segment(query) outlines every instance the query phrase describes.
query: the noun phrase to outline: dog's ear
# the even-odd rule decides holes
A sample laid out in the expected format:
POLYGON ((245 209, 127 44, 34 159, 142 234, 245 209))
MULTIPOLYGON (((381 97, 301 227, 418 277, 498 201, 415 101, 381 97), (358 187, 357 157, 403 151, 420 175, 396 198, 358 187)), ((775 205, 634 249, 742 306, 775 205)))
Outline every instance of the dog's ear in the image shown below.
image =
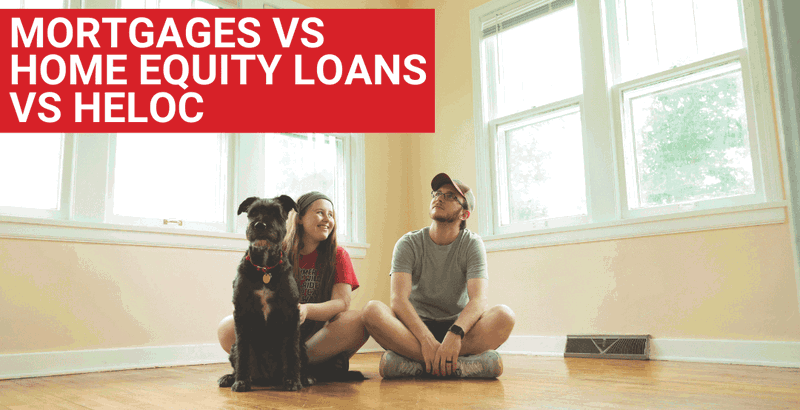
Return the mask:
POLYGON ((247 209, 251 204, 259 199, 258 197, 250 197, 246 199, 240 204, 240 205, 238 209, 237 215, 239 215, 247 211, 247 209))
POLYGON ((290 197, 286 195, 282 195, 273 199, 280 203, 285 213, 288 214, 292 209, 297 210, 296 204, 294 200, 290 197))

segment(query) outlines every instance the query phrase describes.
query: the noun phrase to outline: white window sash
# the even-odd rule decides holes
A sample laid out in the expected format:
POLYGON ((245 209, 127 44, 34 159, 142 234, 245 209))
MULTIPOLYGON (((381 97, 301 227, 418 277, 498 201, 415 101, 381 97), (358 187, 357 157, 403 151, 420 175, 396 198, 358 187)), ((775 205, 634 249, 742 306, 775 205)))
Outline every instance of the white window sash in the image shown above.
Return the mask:
POLYGON ((741 63, 749 141, 755 186, 755 194, 707 200, 642 209, 629 209, 626 195, 620 194, 620 205, 623 218, 632 218, 700 209, 709 209, 761 203, 780 198, 780 194, 774 191, 777 182, 769 183, 762 158, 770 155, 769 140, 765 138, 759 138, 759 129, 756 124, 756 112, 753 93, 750 83, 749 66, 747 56, 744 50, 738 50, 680 67, 617 85, 611 90, 615 100, 614 111, 616 144, 619 148, 617 155, 618 168, 626 174, 619 181, 621 194, 635 187, 628 187, 628 181, 634 179, 630 164, 625 163, 624 147, 626 143, 624 127, 628 128, 630 124, 625 124, 625 119, 622 95, 624 91, 692 74, 737 61, 741 63))
MULTIPOLYGON (((124 225, 106 222, 106 211, 114 208, 109 195, 112 182, 110 172, 113 154, 112 138, 105 134, 78 134, 67 136, 65 146, 65 167, 62 191, 62 210, 65 217, 53 220, 49 214, 0 215, 0 238, 47 240, 65 242, 95 243, 239 251, 246 249, 247 243, 242 232, 246 218, 234 215, 242 200, 250 196, 263 196, 264 185, 263 156, 251 153, 263 153, 263 138, 256 134, 232 134, 229 138, 229 169, 227 229, 213 232, 189 223, 179 227, 172 224, 165 226, 124 225)), ((346 163, 349 168, 346 184, 348 206, 349 228, 340 244, 345 247, 353 258, 364 258, 369 247, 366 242, 364 188, 364 134, 346 134, 339 137, 347 142, 346 163)))
MULTIPOLYGON (((497 176, 492 180, 492 202, 495 210, 499 212, 492 212, 494 233, 503 234, 530 231, 547 228, 584 224, 590 222, 589 217, 584 215, 551 218, 505 225, 501 223, 500 213, 505 211, 510 206, 507 183, 501 182, 500 172, 507 168, 505 155, 500 154, 505 151, 505 139, 498 135, 498 128, 504 125, 531 118, 545 118, 560 111, 574 107, 582 114, 582 96, 577 96, 503 117, 490 121, 488 126, 491 140, 492 140, 490 157, 493 174, 497 176)), ((583 160, 586 156, 585 151, 581 154, 583 160)), ((586 179, 586 171, 583 178, 586 179)))
MULTIPOLYGON (((613 38, 615 15, 613 7, 602 10, 601 2, 590 0, 577 0, 584 85, 583 106, 585 164, 589 221, 578 226, 544 227, 539 224, 521 224, 517 227, 503 230, 497 223, 497 182, 493 127, 512 116, 492 120, 496 103, 490 100, 496 93, 481 65, 482 53, 483 28, 499 15, 519 6, 521 2, 513 0, 494 0, 470 11, 474 109, 476 145, 478 231, 485 239, 489 251, 610 239, 785 222, 786 206, 780 186, 779 159, 773 127, 765 44, 760 28, 760 10, 753 0, 744 0, 743 11, 747 43, 744 49, 657 74, 652 78, 665 78, 681 70, 696 70, 705 64, 717 64, 724 59, 738 59, 742 64, 748 124, 755 178, 760 190, 760 195, 721 199, 679 208, 628 212, 624 171, 624 159, 621 132, 621 92, 646 79, 611 86, 619 77, 619 51, 613 38), (611 42, 609 51, 603 41, 611 42)), ((529 2, 538 6, 543 2, 529 2)))
MULTIPOLYGON (((52 219, 57 220, 62 219, 68 219, 70 214, 70 197, 72 193, 72 188, 70 183, 74 165, 73 161, 74 151, 74 134, 61 134, 61 165, 59 169, 59 185, 58 189, 59 195, 57 209, 45 209, 27 208, 8 206, 0 206, 0 214, 18 215, 23 217, 52 219)), ((15 177, 6 175, 5 177, 15 177)))
MULTIPOLYGON (((226 206, 223 210, 222 221, 218 223, 204 222, 187 219, 181 219, 179 215, 171 215, 165 214, 158 218, 118 215, 114 214, 115 189, 116 161, 116 148, 117 134, 108 135, 108 156, 107 189, 108 196, 106 197, 102 220, 113 225, 124 225, 145 226, 157 228, 219 232, 229 232, 231 225, 231 214, 227 212, 230 208, 230 195, 225 198, 226 206)), ((235 139, 235 134, 217 134, 225 136, 228 147, 226 158, 224 158, 228 172, 226 183, 227 191, 223 195, 229 195, 231 161, 235 156, 230 152, 231 140, 235 139)), ((151 149, 158 149, 157 146, 151 149)))

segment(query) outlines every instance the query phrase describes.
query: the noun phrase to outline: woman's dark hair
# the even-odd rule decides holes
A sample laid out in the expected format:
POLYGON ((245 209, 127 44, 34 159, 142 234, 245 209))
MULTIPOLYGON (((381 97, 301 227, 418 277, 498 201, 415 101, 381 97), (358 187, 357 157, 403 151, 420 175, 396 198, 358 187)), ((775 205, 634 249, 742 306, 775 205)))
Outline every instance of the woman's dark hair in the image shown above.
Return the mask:
MULTIPOLYGON (((316 297, 307 303, 322 303, 331 299, 332 291, 336 276, 337 239, 336 230, 337 224, 334 222, 331 232, 326 239, 317 245, 317 260, 315 266, 321 278, 321 288, 317 290, 316 297)), ((310 204, 302 209, 290 211, 287 221, 287 232, 282 245, 292 266, 292 272, 296 282, 300 285, 300 259, 303 248, 305 232, 301 224, 302 219, 310 207, 310 204)), ((304 340, 311 336, 323 326, 325 322, 306 320, 301 329, 304 340)), ((311 193, 298 198, 298 203, 303 203, 302 199, 311 193)))

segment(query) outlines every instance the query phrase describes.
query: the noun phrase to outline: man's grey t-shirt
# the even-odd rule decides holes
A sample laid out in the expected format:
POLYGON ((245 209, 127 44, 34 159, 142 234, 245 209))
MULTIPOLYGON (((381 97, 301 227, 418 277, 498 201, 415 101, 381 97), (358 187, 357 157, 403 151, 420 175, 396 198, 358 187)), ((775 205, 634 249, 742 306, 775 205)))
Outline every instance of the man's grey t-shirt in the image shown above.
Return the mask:
POLYGON ((405 234, 395 245, 393 256, 391 273, 404 272, 412 274, 412 288, 409 300, 422 320, 455 320, 469 301, 467 290, 467 280, 475 278, 488 278, 485 248, 480 236, 464 228, 452 243, 447 245, 436 245, 430 237, 430 226, 405 234))

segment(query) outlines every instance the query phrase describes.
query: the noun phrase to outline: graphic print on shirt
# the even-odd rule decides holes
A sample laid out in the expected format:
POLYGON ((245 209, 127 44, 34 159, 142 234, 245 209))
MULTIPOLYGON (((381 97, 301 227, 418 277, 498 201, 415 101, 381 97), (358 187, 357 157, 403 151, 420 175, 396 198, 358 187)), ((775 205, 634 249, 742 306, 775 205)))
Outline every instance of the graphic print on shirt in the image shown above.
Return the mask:
POLYGON ((321 281, 316 268, 306 269, 300 267, 300 285, 301 303, 308 303, 314 301, 318 290, 321 286, 321 281))

